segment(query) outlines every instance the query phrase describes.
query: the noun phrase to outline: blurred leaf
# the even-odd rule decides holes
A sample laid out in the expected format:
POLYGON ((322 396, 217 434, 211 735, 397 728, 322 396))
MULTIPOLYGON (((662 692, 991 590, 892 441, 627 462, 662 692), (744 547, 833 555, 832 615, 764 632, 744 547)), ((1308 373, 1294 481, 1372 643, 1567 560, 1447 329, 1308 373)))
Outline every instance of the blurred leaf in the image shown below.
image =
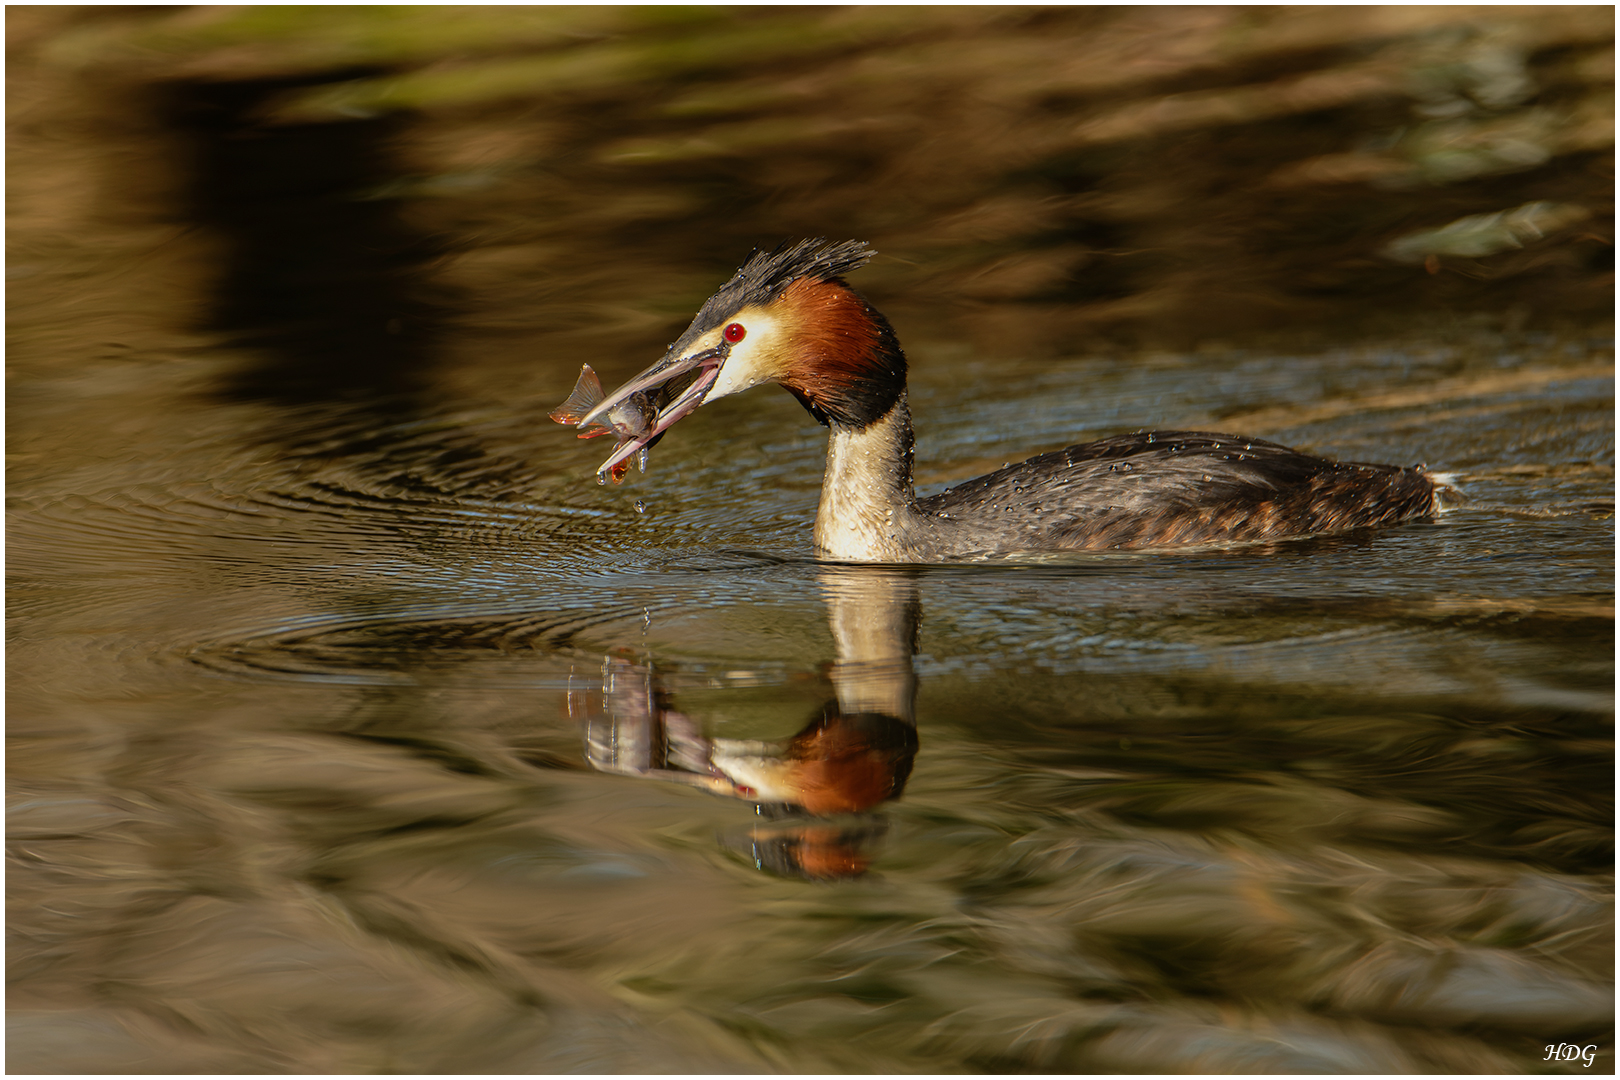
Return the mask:
POLYGON ((1392 242, 1384 249, 1389 256, 1399 262, 1417 264, 1432 256, 1481 258, 1507 250, 1521 248, 1591 216, 1591 212, 1580 206, 1546 202, 1532 202, 1510 210, 1490 214, 1470 215, 1438 228, 1411 233, 1392 242))

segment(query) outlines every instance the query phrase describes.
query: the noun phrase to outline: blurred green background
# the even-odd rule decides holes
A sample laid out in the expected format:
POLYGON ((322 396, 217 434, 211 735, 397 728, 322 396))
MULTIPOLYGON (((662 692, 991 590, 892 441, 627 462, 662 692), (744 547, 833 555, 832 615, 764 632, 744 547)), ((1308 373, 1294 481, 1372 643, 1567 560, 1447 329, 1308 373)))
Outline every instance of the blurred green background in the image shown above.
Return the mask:
POLYGON ((318 321, 315 298, 386 277, 424 324, 463 341, 581 332, 605 347, 655 351, 752 245, 812 235, 868 239, 883 255, 858 282, 883 307, 1002 355, 1075 354, 1099 343, 1189 345, 1284 329, 1328 336, 1445 325, 1460 316, 1507 326, 1606 322, 1612 306, 1613 9, 1606 7, 1078 8, 292 7, 229 8, 8 8, 8 200, 14 312, 65 282, 29 271, 30 253, 93 243, 70 286, 83 290, 135 259, 148 284, 129 320, 171 326, 176 305, 202 305, 191 325, 236 331, 279 322, 288 310, 318 321))

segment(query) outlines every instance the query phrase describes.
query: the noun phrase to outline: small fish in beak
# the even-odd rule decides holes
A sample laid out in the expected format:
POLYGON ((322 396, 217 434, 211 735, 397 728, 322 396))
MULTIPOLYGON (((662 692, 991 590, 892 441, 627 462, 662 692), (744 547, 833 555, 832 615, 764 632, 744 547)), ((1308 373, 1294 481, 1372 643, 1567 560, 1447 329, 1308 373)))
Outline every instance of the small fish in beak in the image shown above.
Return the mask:
POLYGON ((610 394, 604 396, 600 381, 588 364, 583 365, 580 378, 569 398, 549 415, 557 423, 574 424, 581 429, 580 437, 587 438, 611 431, 620 437, 613 453, 597 470, 600 483, 610 476, 615 484, 621 482, 633 455, 645 472, 647 452, 664 431, 701 405, 730 349, 723 345, 685 357, 662 360, 610 394))
MULTIPOLYGON (((561 424, 574 424, 580 427, 579 439, 593 438, 611 432, 619 438, 615 453, 640 439, 655 423, 658 410, 649 393, 631 393, 604 411, 596 409, 606 398, 598 376, 588 363, 582 365, 581 373, 572 392, 564 402, 549 414, 552 420, 561 424)), ((614 482, 619 483, 628 468, 628 454, 624 459, 617 461, 611 471, 614 482)), ((645 444, 641 448, 641 467, 645 470, 645 444)), ((610 471, 605 465, 602 472, 610 471)))
POLYGON ((635 438, 644 433, 653 423, 658 411, 646 394, 632 394, 586 426, 581 423, 606 397, 599 378, 588 363, 583 365, 576 385, 567 400, 548 415, 557 423, 581 425, 580 439, 592 438, 611 431, 623 438, 635 438))

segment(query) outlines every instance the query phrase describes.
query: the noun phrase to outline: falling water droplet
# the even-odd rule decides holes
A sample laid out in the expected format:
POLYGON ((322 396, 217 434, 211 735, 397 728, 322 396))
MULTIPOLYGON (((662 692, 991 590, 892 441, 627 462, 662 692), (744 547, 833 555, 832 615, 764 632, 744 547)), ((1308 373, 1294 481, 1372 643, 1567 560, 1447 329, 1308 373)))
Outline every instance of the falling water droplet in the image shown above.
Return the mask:
POLYGON ((639 471, 643 474, 647 472, 649 456, 649 448, 644 446, 637 453, 637 462, 639 471))
POLYGON ((596 480, 599 486, 605 486, 607 481, 606 474, 602 472, 598 472, 596 475, 596 480))
POLYGON ((634 504, 634 508, 638 514, 642 514, 646 512, 646 506, 644 501, 640 499, 637 499, 634 504))

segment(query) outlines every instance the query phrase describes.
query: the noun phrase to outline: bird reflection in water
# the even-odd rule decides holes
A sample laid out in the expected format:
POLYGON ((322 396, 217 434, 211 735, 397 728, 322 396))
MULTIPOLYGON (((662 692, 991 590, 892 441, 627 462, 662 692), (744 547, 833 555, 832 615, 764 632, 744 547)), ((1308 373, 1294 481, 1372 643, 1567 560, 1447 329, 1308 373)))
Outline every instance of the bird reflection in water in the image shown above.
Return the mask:
POLYGON ((819 574, 838 657, 828 670, 835 694, 794 736, 778 741, 709 738, 696 720, 680 711, 654 665, 611 656, 605 660, 601 693, 570 692, 569 713, 583 721, 587 759, 603 772, 685 784, 757 804, 761 821, 738 846, 760 868, 777 874, 820 880, 851 878, 866 873, 887 824, 875 809, 902 794, 918 748, 914 708, 917 686, 913 664, 920 609, 911 571, 875 567, 827 566, 819 574))

